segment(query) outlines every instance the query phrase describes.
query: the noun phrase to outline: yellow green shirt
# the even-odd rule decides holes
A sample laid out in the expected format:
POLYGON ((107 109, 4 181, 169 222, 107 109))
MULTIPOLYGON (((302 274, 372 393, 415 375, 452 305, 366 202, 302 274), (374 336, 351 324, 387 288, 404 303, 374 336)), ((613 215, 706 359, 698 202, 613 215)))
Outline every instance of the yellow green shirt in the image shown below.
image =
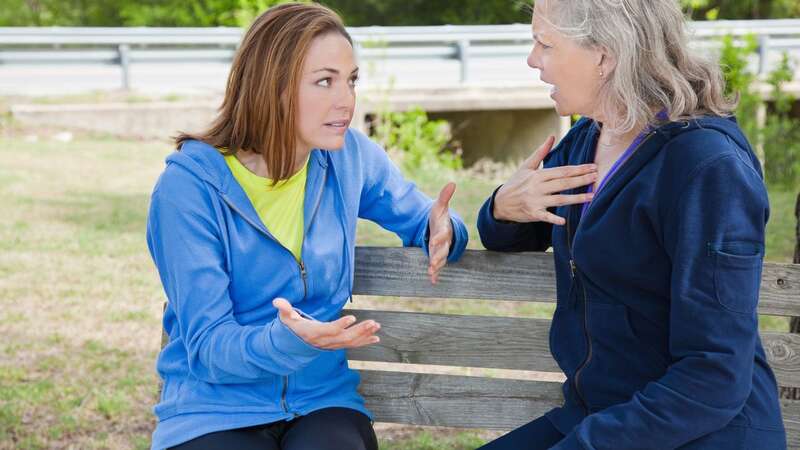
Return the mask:
POLYGON ((290 250, 296 259, 300 260, 304 235, 304 215, 303 211, 308 164, 290 178, 272 186, 272 180, 257 175, 248 170, 234 155, 226 155, 225 160, 234 177, 242 187, 268 231, 285 247, 290 250))

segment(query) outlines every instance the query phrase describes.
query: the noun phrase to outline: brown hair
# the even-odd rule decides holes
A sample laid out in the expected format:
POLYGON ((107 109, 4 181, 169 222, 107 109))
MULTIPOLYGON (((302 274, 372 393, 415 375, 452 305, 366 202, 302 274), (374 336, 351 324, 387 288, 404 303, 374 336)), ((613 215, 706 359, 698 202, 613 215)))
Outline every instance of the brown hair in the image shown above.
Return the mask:
POLYGON ((207 130, 198 134, 181 133, 175 139, 177 146, 190 139, 199 140, 222 150, 229 156, 242 149, 262 154, 274 183, 290 178, 292 172, 297 138, 296 123, 296 100, 301 72, 309 46, 315 37, 332 32, 342 34, 352 45, 352 40, 338 15, 327 7, 311 3, 287 3, 270 8, 255 20, 246 33, 235 55, 228 78, 225 96, 216 118, 207 130))

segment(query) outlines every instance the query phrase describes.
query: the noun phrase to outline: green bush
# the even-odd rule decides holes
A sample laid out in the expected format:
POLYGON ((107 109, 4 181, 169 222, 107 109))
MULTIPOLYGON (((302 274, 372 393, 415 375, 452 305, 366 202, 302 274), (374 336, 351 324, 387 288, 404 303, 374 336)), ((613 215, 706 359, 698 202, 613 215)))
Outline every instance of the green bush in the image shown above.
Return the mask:
POLYGON ((744 46, 736 46, 732 37, 724 37, 720 61, 725 76, 727 94, 739 96, 739 104, 736 114, 741 127, 753 145, 760 145, 763 149, 765 177, 768 183, 778 186, 793 187, 800 185, 800 120, 791 116, 793 106, 795 99, 784 91, 783 85, 792 80, 794 73, 788 55, 784 54, 781 62, 767 77, 765 81, 771 86, 771 101, 766 110, 766 118, 762 128, 758 122, 758 109, 765 103, 754 87, 759 78, 748 69, 747 58, 758 49, 755 37, 746 37, 744 46))
POLYGON ((764 148, 767 179, 771 184, 783 186, 788 188, 800 186, 800 119, 791 116, 795 98, 783 91, 783 85, 793 79, 794 71, 790 64, 788 55, 784 53, 781 63, 769 76, 767 80, 772 88, 772 107, 767 116, 762 133, 764 148))
POLYGON ((442 170, 452 171, 464 167, 459 153, 446 150, 446 146, 451 137, 446 120, 429 120, 426 113, 418 108, 407 112, 386 112, 379 115, 374 130, 374 137, 388 152, 400 152, 400 164, 405 171, 410 174, 442 170))

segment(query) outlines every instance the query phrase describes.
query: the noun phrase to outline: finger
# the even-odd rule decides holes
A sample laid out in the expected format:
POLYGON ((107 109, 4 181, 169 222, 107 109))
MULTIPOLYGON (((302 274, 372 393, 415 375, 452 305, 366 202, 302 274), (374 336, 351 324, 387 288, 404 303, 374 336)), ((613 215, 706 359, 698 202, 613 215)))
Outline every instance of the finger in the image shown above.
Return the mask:
POLYGON ((370 336, 365 338, 355 341, 346 346, 349 348, 356 348, 376 344, 380 342, 380 336, 370 336))
POLYGON ((442 188, 436 201, 433 206, 431 213, 431 221, 439 216, 448 211, 449 200, 450 202, 456 189, 456 184, 453 182, 449 182, 442 188))
POLYGON ((371 320, 368 320, 353 326, 335 335, 327 337, 325 345, 329 346, 338 347, 347 346, 347 345, 356 341, 366 339, 374 335, 380 328, 380 324, 371 320))
POLYGON ((278 309, 280 319, 285 323, 301 319, 301 316, 294 309, 291 305, 286 299, 281 298, 277 298, 272 301, 272 305, 278 309))
POLYGON ((445 265, 447 257, 450 249, 443 246, 440 246, 430 250, 429 269, 438 270, 445 265))
POLYGON ((551 150, 555 141, 555 137, 551 135, 545 141, 538 149, 533 152, 533 153, 523 164, 524 167, 535 170, 538 169, 541 163, 549 153, 551 150))
POLYGON ((568 205, 583 204, 589 202, 593 199, 594 195, 593 193, 585 193, 587 194, 567 195, 553 195, 546 197, 545 202, 544 200, 545 207, 555 207, 568 205))
POLYGON ((330 322, 331 325, 337 328, 342 330, 347 328, 356 323, 357 319, 354 315, 348 315, 340 318, 334 321, 330 322))
POLYGON ((539 171, 539 176, 541 181, 547 181, 560 178, 566 178, 584 175, 591 173, 596 173, 598 168, 596 164, 586 164, 582 165, 565 166, 543 169, 539 171))
POLYGON ((541 184, 541 191, 548 194, 567 191, 578 187, 585 186, 595 183, 598 177, 598 173, 590 173, 590 174, 569 178, 560 178, 545 182, 541 184))
POLYGON ((562 226, 566 224, 566 219, 546 211, 542 213, 539 218, 539 221, 546 222, 556 225, 562 226))
POLYGON ((448 182, 441 190, 437 200, 438 205, 447 206, 449 202, 452 198, 456 189, 456 184, 453 182, 448 182))
POLYGON ((446 264, 446 253, 443 253, 434 258, 428 268, 428 274, 432 283, 434 284, 438 283, 439 273, 446 264))
POLYGON ((450 221, 448 217, 444 224, 437 226, 435 231, 432 234, 429 240, 429 248, 438 247, 442 247, 446 245, 449 249, 449 245, 452 240, 453 232, 450 221))

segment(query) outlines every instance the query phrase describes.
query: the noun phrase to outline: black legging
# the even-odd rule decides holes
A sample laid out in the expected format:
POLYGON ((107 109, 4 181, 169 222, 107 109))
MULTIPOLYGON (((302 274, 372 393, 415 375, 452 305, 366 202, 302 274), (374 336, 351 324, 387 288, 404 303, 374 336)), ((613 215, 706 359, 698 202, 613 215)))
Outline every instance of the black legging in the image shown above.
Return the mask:
POLYGON ((283 450, 378 450, 377 439, 369 418, 361 412, 346 408, 325 408, 289 421, 281 421, 263 425, 211 433, 194 439, 172 448, 172 450, 283 450))

